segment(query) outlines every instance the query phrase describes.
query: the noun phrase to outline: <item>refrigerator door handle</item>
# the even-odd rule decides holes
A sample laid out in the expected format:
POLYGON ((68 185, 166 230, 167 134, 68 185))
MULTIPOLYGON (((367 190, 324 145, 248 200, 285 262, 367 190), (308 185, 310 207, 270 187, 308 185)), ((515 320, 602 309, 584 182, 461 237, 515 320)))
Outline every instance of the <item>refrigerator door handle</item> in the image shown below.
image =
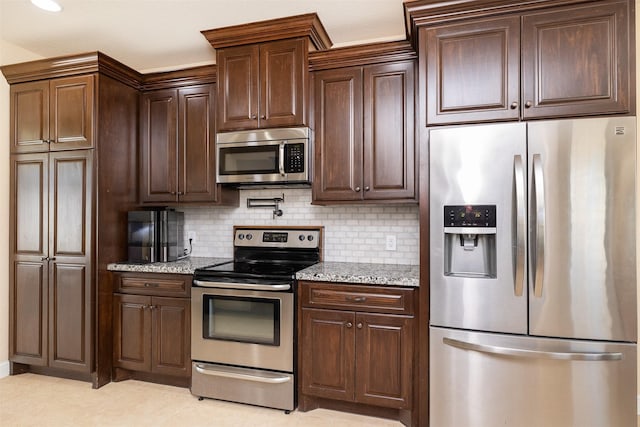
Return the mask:
POLYGON ((542 297, 544 269, 545 235, 545 208, 544 185, 543 171, 541 163, 541 158, 540 154, 534 154, 532 161, 533 171, 532 218, 536 218, 533 228, 534 235, 531 241, 535 243, 535 250, 531 251, 534 258, 532 263, 533 269, 533 289, 535 297, 542 297))
POLYGON ((622 360, 623 356, 621 352, 549 352, 545 351, 513 348, 491 345, 472 343, 444 337, 442 343, 456 348, 484 353, 516 357, 573 361, 611 361, 622 360))
POLYGON ((526 279, 525 274, 525 244, 526 224, 525 220, 526 216, 525 174, 522 157, 521 155, 515 155, 513 164, 514 170, 516 213, 516 228, 515 233, 516 247, 514 292, 515 296, 523 296, 524 284, 526 279))

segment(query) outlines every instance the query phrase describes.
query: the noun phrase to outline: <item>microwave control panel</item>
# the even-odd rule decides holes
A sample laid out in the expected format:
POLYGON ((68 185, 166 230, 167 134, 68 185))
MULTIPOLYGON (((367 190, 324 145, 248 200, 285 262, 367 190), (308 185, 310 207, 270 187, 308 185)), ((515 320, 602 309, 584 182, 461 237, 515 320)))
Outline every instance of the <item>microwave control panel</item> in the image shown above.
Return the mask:
POLYGON ((304 152, 305 150, 304 143, 294 143, 290 144, 285 144, 285 154, 284 165, 285 173, 298 173, 305 172, 305 157, 304 152))

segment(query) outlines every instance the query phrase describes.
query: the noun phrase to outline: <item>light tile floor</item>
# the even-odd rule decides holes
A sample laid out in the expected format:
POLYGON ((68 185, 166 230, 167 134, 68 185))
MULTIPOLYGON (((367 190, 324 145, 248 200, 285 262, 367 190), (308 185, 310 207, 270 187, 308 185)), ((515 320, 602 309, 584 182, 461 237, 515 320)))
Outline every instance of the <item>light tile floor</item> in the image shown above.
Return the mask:
POLYGON ((303 413, 295 411, 288 415, 282 411, 207 399, 200 401, 186 389, 131 380, 108 384, 94 391, 89 383, 31 374, 23 374, 0 379, 0 427, 17 427, 126 426, 142 427, 147 426, 168 427, 180 426, 247 427, 251 426, 272 427, 278 426, 333 427, 401 427, 399 422, 320 409, 303 413))

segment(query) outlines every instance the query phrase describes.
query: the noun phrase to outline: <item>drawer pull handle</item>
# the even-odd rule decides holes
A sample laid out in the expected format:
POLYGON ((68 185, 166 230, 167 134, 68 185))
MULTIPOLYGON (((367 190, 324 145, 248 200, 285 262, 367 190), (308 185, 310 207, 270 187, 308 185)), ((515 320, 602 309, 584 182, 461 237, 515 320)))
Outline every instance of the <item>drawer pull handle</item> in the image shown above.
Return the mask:
POLYGON ((150 283, 148 282, 143 285, 146 287, 157 287, 160 285, 156 283, 150 283))
POLYGON ((352 297, 354 296, 349 296, 345 299, 347 299, 347 301, 352 302, 361 303, 366 301, 367 299, 366 297, 362 296, 352 297))

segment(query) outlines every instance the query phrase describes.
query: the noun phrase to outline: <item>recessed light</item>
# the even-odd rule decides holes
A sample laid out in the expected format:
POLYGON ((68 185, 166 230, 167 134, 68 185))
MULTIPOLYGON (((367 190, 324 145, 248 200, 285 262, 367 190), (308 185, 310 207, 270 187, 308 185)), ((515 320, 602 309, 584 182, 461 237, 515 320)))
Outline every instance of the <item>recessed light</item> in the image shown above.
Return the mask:
POLYGON ((57 1, 51 0, 31 0, 31 3, 41 9, 51 12, 60 12, 62 9, 61 5, 56 2, 57 1))

